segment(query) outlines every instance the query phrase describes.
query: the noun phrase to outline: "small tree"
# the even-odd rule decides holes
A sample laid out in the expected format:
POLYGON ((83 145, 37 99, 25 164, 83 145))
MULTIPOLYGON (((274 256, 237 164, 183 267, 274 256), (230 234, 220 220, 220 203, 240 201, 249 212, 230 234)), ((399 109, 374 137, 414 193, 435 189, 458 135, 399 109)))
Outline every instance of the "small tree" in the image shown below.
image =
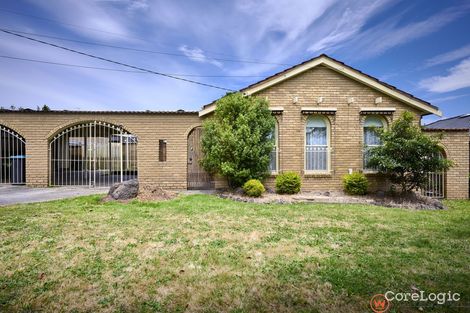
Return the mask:
POLYGON ((217 173, 227 178, 230 186, 235 187, 242 186, 248 179, 261 179, 266 176, 269 163, 269 156, 274 144, 273 139, 268 138, 275 125, 275 120, 269 109, 267 100, 249 96, 244 96, 240 93, 231 93, 217 101, 217 105, 214 116, 205 121, 203 127, 202 148, 204 155, 201 163, 205 170, 211 173, 217 173))
POLYGON ((427 181, 427 173, 431 172, 447 170, 452 164, 449 160, 437 157, 440 152, 439 141, 440 137, 436 136, 429 136, 422 132, 419 126, 413 123, 413 115, 409 112, 404 112, 391 126, 389 130, 378 130, 382 145, 374 148, 370 150, 370 157, 368 166, 376 169, 387 176, 391 182, 400 186, 403 193, 407 193, 417 189, 424 187, 427 181))
POLYGON ((51 111, 50 107, 47 105, 45 103, 41 109, 41 111, 46 112, 47 112, 51 111))

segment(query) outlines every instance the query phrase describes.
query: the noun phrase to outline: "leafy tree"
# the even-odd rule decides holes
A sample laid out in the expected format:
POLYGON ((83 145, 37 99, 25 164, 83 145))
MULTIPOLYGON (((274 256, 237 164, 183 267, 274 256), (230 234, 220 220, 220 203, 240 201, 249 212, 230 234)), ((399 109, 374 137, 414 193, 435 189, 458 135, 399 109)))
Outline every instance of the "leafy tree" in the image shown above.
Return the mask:
POLYGON ((51 111, 50 107, 48 105, 44 104, 41 110, 42 111, 47 112, 51 111))
POLYGON ((419 126, 413 123, 413 115, 409 112, 404 112, 391 126, 389 130, 378 130, 382 145, 371 149, 368 166, 376 169, 387 176, 391 182, 400 186, 403 193, 408 193, 419 188, 423 188, 427 181, 427 173, 431 172, 447 170, 453 163, 446 159, 437 157, 440 151, 439 142, 440 136, 430 136, 422 132, 419 126))
POLYGON ((269 163, 269 157, 274 145, 273 139, 269 136, 275 125, 275 119, 271 114, 268 105, 268 101, 257 97, 244 96, 240 93, 231 93, 217 101, 217 105, 214 115, 205 121, 203 127, 202 148, 204 155, 201 163, 205 170, 211 173, 217 173, 227 178, 230 186, 235 187, 242 186, 248 179, 261 179, 266 176, 269 163))

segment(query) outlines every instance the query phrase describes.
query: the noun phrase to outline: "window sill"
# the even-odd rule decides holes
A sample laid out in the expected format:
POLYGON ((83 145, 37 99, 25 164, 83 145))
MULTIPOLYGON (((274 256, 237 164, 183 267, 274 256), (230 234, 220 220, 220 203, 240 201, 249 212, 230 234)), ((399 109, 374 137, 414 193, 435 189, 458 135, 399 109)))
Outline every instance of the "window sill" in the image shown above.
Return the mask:
POLYGON ((268 177, 274 177, 278 175, 280 173, 277 171, 272 171, 268 173, 268 177))
POLYGON ((305 171, 304 173, 304 177, 326 177, 324 178, 332 177, 332 173, 329 171, 305 171))
POLYGON ((362 171, 364 175, 374 175, 379 174, 379 172, 375 170, 369 170, 363 169, 363 171, 362 171))

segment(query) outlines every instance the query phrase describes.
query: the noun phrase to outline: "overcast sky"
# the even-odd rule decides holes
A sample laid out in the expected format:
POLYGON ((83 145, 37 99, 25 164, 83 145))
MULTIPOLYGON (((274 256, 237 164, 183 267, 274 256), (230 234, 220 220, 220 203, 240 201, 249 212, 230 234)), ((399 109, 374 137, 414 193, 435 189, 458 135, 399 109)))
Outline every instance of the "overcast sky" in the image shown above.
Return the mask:
MULTIPOLYGON (((0 8, 0 28, 21 32, 25 35, 88 53, 163 73, 195 76, 178 76, 204 83, 235 90, 310 58, 325 53, 386 82, 415 95, 440 107, 446 117, 470 112, 470 1, 323 0, 225 1, 181 1, 121 0, 69 1, 65 0, 25 1, 1 1, 0 8)), ((225 94, 224 90, 193 84, 147 73, 137 73, 131 69, 58 49, 0 32, 0 106, 33 107, 47 104, 54 109, 85 110, 195 110, 225 94), (102 68, 96 69, 42 63, 13 59, 11 57, 66 64, 102 68)), ((424 121, 431 121, 437 117, 427 117, 424 121)))

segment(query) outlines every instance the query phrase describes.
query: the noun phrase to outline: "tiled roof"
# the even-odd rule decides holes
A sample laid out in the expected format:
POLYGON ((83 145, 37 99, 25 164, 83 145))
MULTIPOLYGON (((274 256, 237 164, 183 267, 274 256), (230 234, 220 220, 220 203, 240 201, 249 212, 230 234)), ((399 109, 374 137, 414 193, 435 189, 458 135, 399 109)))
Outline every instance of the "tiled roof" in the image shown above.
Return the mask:
POLYGON ((470 129, 470 114, 464 114, 457 116, 453 117, 444 119, 431 123, 422 127, 425 129, 428 130, 455 130, 470 129))
POLYGON ((169 111, 152 111, 148 110, 144 111, 91 111, 69 110, 59 110, 43 111, 39 111, 30 109, 12 110, 4 109, 0 110, 0 114, 3 113, 33 113, 42 114, 46 113, 61 114, 198 114, 198 111, 187 111, 183 110, 169 111))

